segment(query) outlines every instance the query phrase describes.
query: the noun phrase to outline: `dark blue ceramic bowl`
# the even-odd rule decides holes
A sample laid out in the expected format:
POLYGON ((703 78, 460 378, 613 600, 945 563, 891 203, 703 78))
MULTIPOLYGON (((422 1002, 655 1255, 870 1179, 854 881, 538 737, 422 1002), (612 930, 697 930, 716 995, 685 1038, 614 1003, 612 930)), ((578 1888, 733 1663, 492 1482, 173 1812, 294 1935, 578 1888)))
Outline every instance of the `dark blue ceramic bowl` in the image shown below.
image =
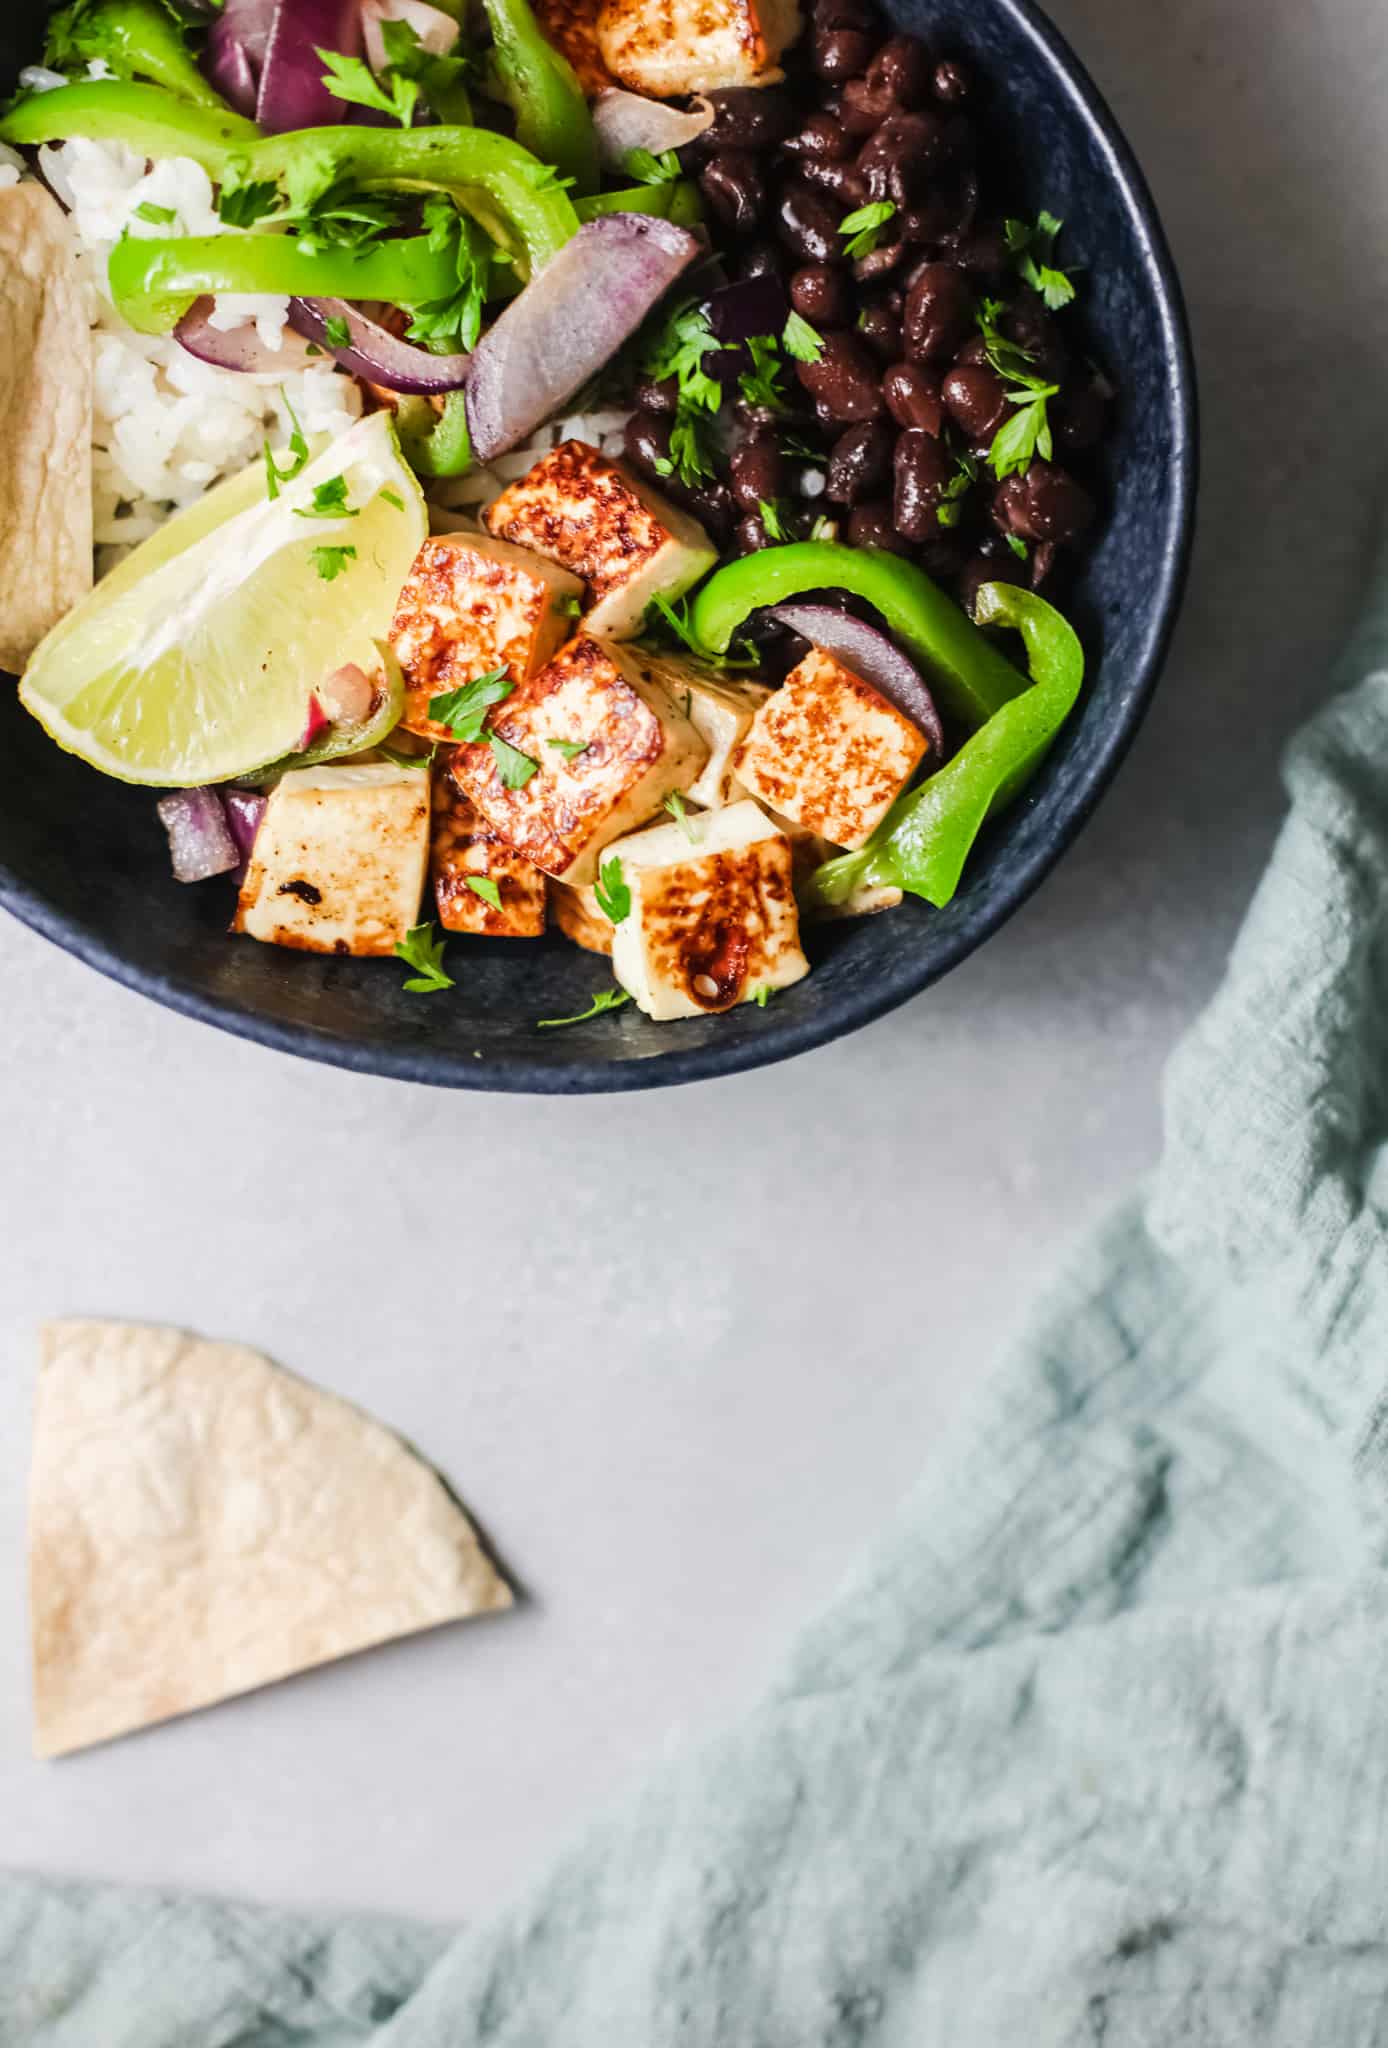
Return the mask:
MULTIPOLYGON (((895 912, 813 935, 814 973, 768 1006, 680 1024, 652 1025, 630 1008, 565 1031, 536 1031, 534 1020, 577 1013, 609 979, 602 962, 556 937, 542 943, 452 942, 456 993, 424 998, 403 993, 397 964, 302 957, 227 936, 228 896, 219 886, 175 886, 151 796, 105 780, 58 751, 6 690, 0 716, 7 793, 0 811, 0 904, 95 968, 186 1014, 288 1052, 401 1079, 468 1088, 568 1094, 689 1082, 782 1059, 866 1024, 941 977, 997 930, 1057 862, 1091 813, 1132 741, 1155 685, 1180 600, 1192 533, 1197 471, 1195 379, 1180 289, 1145 182, 1103 101, 1077 60, 1031 0, 886 0, 897 23, 974 58, 993 86, 997 132, 1012 137, 1018 206, 1048 207, 1066 219, 1066 259, 1085 264, 1084 314, 1097 352, 1121 384, 1121 425, 1108 456, 1109 516, 1072 608, 1089 652, 1090 676, 1082 706, 1025 799, 980 844, 957 898, 943 913, 911 901, 895 912)), ((42 5, 14 7, 0 33, 0 68, 10 74, 40 48, 42 5)))

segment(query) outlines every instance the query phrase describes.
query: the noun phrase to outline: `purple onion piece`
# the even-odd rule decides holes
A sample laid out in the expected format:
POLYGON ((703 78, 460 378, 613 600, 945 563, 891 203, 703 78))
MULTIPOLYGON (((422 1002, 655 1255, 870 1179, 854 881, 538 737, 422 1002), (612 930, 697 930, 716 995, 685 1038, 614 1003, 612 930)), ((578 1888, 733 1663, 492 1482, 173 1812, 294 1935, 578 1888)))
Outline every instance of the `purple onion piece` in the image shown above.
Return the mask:
POLYGON ((937 758, 942 756, 946 745, 943 727, 932 693, 917 669, 891 638, 879 628, 825 604, 791 602, 768 607, 766 614, 838 660, 850 671, 879 692, 924 735, 937 758))
POLYGON ((283 375, 309 368, 313 360, 297 336, 288 336, 277 351, 263 344, 254 325, 247 323, 227 331, 210 324, 216 299, 206 296, 198 298, 175 327, 175 338, 192 357, 217 367, 243 373, 283 375))
POLYGON ((458 389, 465 383, 472 358, 465 354, 437 355, 401 339, 345 300, 295 298, 290 301, 289 320, 298 333, 332 353, 340 367, 363 379, 401 393, 430 395, 458 389), (328 321, 344 321, 351 340, 343 347, 328 339, 328 321))
POLYGON ((688 111, 617 88, 601 91, 593 102, 591 110, 601 163, 612 172, 625 172, 627 154, 640 147, 658 156, 669 150, 681 149, 705 132, 715 119, 713 106, 700 95, 695 110, 688 111))
POLYGON ((517 445, 602 369, 686 268, 701 255, 703 245, 694 233, 647 215, 613 213, 585 224, 501 314, 475 351, 467 384, 467 422, 476 458, 483 463, 517 445))
POLYGON ((276 0, 264 57, 255 112, 256 121, 265 133, 274 134, 335 123, 344 118, 344 105, 323 83, 326 67, 317 52, 322 49, 350 56, 359 56, 362 46, 361 0, 276 0))
POLYGON ((275 9, 274 0, 228 0, 212 24, 202 62, 210 82, 241 115, 254 116, 260 77, 275 9))
POLYGON ((239 856, 236 867, 230 871, 231 877, 238 885, 244 880, 257 833, 265 812, 268 799, 262 792, 222 787, 220 794, 229 830, 239 856))
POLYGON ((156 810, 168 836, 174 879, 187 884, 234 871, 242 859, 217 790, 208 786, 174 792, 158 801, 156 810))

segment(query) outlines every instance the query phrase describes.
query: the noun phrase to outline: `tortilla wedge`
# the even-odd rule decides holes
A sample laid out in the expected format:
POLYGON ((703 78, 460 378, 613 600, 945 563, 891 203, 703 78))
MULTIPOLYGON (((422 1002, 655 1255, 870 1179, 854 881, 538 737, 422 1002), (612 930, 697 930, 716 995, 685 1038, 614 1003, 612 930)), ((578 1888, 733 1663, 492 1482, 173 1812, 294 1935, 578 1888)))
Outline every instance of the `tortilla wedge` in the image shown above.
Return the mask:
POLYGON ((334 1395, 304 1383, 252 1350, 160 1327, 73 1319, 43 1325, 29 1502, 35 1754, 54 1757, 204 1706, 396 1637, 512 1605, 511 1592, 487 1558, 469 1519, 433 1471, 384 1427, 334 1395))
POLYGON ((93 579, 92 441, 93 377, 88 316, 71 228, 57 200, 35 180, 0 190, 0 419, 5 423, 0 442, 0 666, 19 674, 43 637, 91 590, 93 579))

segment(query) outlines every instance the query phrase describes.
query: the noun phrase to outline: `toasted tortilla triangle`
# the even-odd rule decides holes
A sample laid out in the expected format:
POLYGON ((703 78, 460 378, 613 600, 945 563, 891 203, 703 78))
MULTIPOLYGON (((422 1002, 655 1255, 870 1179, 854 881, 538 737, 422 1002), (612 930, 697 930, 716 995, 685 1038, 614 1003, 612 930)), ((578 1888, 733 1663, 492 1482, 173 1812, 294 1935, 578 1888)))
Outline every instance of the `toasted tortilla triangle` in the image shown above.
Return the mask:
POLYGON ((295 1378, 252 1350, 154 1326, 64 1319, 42 1328, 30 1502, 30 1553, 36 1754, 56 1756, 204 1706, 390 1639, 511 1605, 511 1593, 483 1551, 470 1521, 433 1471, 381 1425, 340 1399, 295 1378))

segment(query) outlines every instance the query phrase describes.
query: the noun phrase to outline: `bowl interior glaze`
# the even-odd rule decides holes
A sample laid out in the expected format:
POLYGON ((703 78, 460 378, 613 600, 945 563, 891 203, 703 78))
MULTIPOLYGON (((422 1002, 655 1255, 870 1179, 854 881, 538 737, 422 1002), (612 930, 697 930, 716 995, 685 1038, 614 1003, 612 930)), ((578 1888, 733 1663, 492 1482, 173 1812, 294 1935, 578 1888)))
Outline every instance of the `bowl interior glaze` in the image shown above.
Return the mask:
MULTIPOLYGON (((629 1008, 567 1031, 536 1031, 536 1019, 577 1013, 609 979, 604 963, 554 936, 543 942, 452 942, 456 992, 428 998, 404 994, 398 964, 314 958, 227 937, 228 893, 218 885, 173 885, 152 795, 109 782, 57 750, 5 689, 0 714, 8 783, 0 820, 0 905, 104 973, 188 1015, 289 1052, 373 1073, 446 1086, 555 1093, 595 1092, 681 1083, 779 1060, 863 1025, 938 979, 995 932, 1059 859, 1097 803, 1140 724, 1175 620, 1191 540, 1196 482, 1195 380, 1180 291, 1146 186, 1108 110, 1072 53, 1030 0, 886 0, 894 21, 974 60, 991 82, 993 128, 1015 160, 1016 193, 1032 213, 1046 205, 1066 220, 1065 260, 1084 265, 1084 315, 1097 354, 1121 386, 1120 424, 1107 457, 1108 518, 1071 607, 1086 643, 1090 675, 1082 705, 1026 797, 981 843, 955 901, 941 913, 909 900, 899 911, 813 934, 811 977, 770 1004, 682 1024, 653 1026, 629 1008)), ((17 5, 0 31, 0 65, 7 82, 41 47, 42 4, 17 5)))

